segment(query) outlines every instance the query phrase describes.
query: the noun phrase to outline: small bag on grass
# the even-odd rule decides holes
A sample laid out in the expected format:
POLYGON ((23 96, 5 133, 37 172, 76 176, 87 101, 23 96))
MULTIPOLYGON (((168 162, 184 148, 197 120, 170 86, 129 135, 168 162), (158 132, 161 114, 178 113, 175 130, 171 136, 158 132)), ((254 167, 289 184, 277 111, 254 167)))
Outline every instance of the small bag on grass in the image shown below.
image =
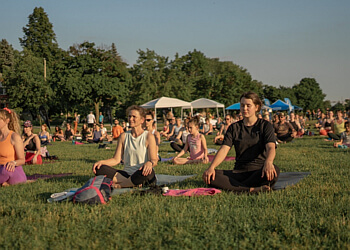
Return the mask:
POLYGON ((97 204, 106 204, 111 198, 111 194, 113 189, 112 186, 112 180, 102 175, 101 175, 91 178, 87 183, 86 181, 85 185, 77 190, 72 199, 74 203, 97 204))

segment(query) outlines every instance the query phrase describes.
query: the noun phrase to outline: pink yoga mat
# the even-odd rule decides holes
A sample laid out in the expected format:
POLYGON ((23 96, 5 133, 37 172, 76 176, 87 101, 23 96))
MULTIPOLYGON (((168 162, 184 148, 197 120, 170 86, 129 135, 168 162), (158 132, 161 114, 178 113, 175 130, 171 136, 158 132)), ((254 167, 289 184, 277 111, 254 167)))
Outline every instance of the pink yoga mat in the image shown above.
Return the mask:
MULTIPOLYGON (((224 161, 231 161, 235 160, 235 157, 227 156, 226 156, 224 161)), ((212 162, 215 156, 216 155, 208 155, 209 161, 210 162, 212 162)))
POLYGON ((193 196, 210 195, 214 195, 220 193, 221 193, 221 191, 217 189, 213 188, 196 188, 192 189, 174 190, 170 190, 164 194, 162 195, 167 196, 193 196))

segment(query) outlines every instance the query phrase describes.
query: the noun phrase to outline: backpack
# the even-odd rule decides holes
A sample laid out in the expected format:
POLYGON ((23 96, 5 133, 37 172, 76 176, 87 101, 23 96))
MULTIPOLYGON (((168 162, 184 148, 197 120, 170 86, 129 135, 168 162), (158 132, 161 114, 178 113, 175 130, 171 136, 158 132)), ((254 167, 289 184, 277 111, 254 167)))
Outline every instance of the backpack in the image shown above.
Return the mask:
POLYGON ((86 182, 84 186, 78 189, 73 196, 73 203, 97 204, 106 204, 111 198, 111 194, 113 189, 112 186, 113 183, 111 179, 101 175, 92 178, 87 182, 86 182))

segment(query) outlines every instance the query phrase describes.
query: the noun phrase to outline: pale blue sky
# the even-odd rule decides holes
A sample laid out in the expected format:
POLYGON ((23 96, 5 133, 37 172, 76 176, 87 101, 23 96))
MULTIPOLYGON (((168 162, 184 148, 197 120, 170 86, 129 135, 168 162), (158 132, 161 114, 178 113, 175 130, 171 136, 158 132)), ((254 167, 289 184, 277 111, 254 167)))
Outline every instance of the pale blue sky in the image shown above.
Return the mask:
POLYGON ((43 7, 53 25, 59 46, 67 50, 71 45, 87 40, 98 45, 115 43, 119 53, 130 66, 136 62, 138 49, 150 49, 163 56, 168 56, 171 60, 177 51, 181 56, 195 49, 203 52, 206 56, 236 63, 248 70, 254 79, 273 86, 292 86, 305 77, 312 77, 316 79, 329 100, 343 100, 350 97, 350 16, 350 0, 295 0, 291 1, 283 0, 180 0, 176 1, 158 0, 102 0, 98 1, 86 0, 35 1, 25 0, 0 0, 1 5, 0 26, 0 39, 5 39, 17 49, 21 50, 18 37, 23 37, 22 29, 28 22, 28 17, 35 7, 43 7))

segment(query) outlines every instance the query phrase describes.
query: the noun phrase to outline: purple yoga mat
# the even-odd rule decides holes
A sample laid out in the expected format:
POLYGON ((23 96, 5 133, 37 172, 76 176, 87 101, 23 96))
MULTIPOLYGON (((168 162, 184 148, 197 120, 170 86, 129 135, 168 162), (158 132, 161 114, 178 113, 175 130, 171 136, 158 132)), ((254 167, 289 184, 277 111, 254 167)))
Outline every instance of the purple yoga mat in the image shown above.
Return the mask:
POLYGON ((58 178, 72 175, 72 173, 62 173, 60 174, 52 174, 48 175, 44 174, 35 174, 28 176, 27 175, 27 180, 32 180, 43 179, 58 178))

